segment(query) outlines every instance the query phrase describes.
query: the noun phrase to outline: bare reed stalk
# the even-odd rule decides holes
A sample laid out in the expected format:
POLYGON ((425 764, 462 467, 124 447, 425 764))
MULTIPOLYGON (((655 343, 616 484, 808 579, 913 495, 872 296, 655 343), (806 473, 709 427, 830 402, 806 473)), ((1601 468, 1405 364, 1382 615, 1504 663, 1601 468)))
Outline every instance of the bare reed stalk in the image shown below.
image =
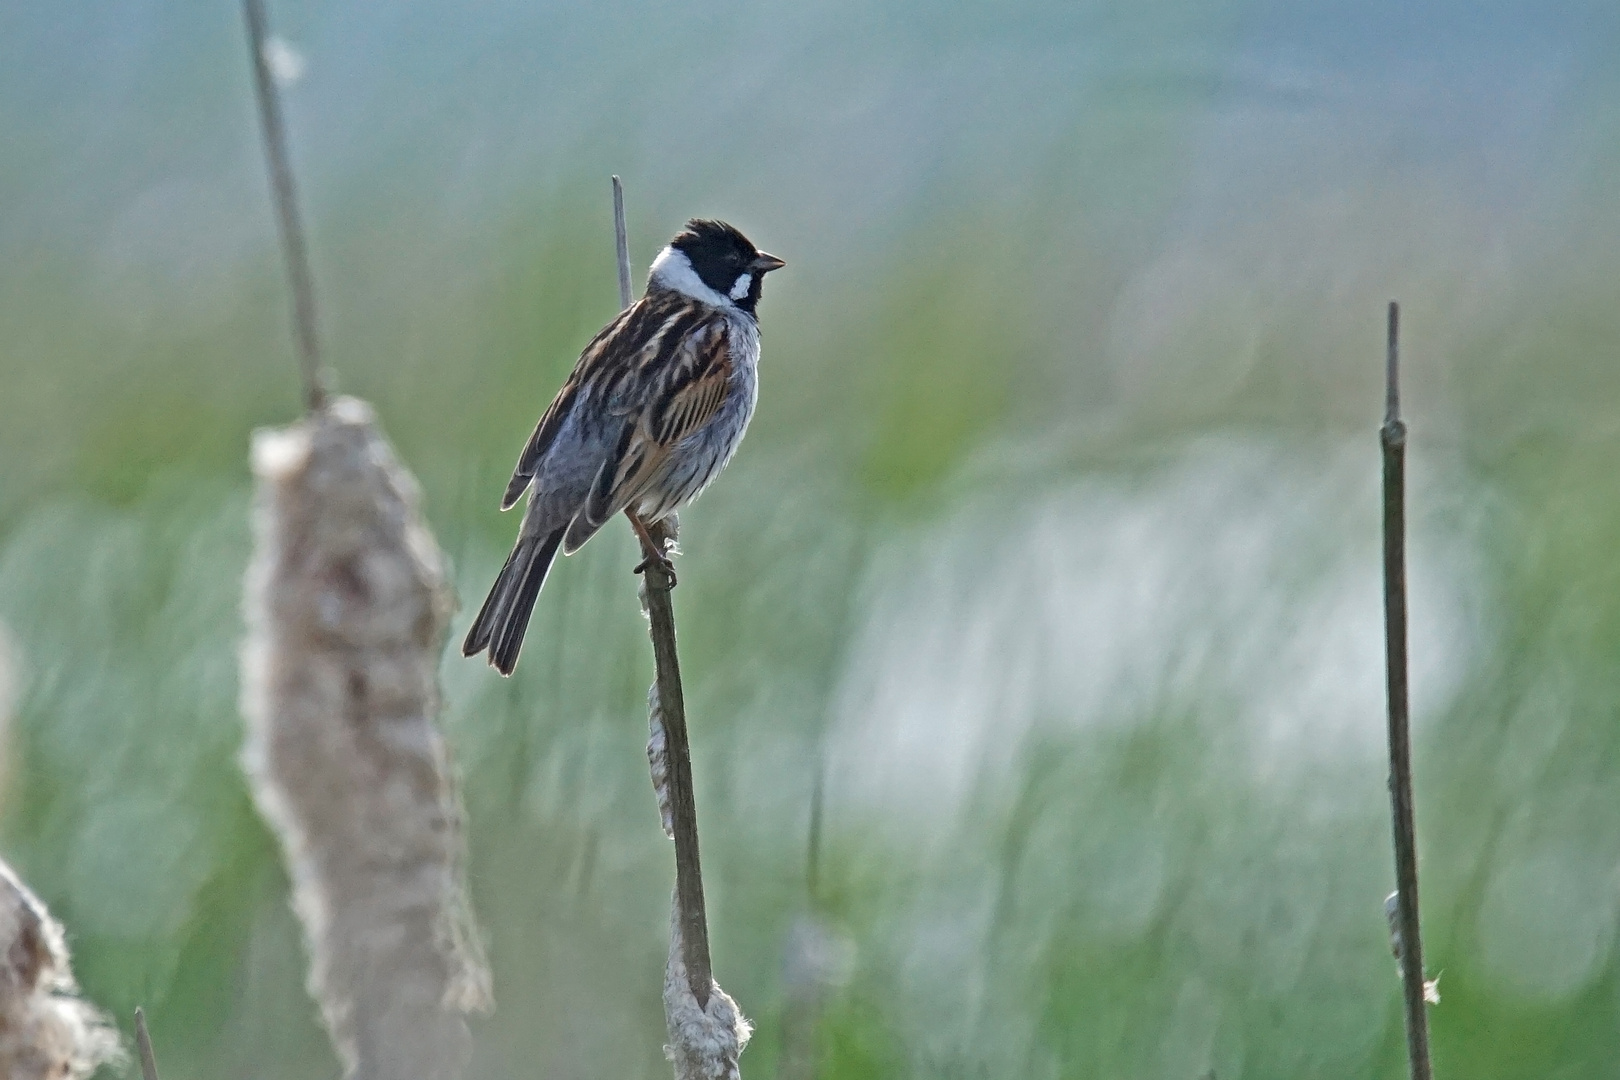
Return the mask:
POLYGON ((15 718, 13 712, 19 677, 20 654, 10 631, 4 623, 0 621, 0 797, 8 790, 14 767, 11 737, 15 718))
POLYGON ((324 406, 327 393, 321 368, 316 329, 313 283, 303 233, 297 210, 295 183, 289 160, 284 124, 267 52, 269 34, 263 0, 243 0, 246 25, 268 171, 292 299, 294 327, 306 412, 315 412, 324 406))
POLYGON ((680 936, 685 944, 682 957, 692 994, 701 1008, 707 1005, 712 979, 693 790, 689 738, 686 725, 668 577, 654 566, 645 575, 644 595, 656 665, 656 710, 664 735, 665 776, 671 828, 675 845, 680 936))
POLYGON ((98 1010, 78 997, 62 926, 8 865, 0 861, 0 1075, 10 1080, 84 1080, 104 1064, 116 1063, 124 1057, 117 1033, 98 1010))
POLYGON ((489 1007, 489 982, 465 893, 463 823, 446 744, 437 728, 439 658, 454 599, 445 582, 441 555, 419 512, 416 483, 396 459, 366 403, 338 397, 320 411, 284 429, 256 432, 252 457, 256 480, 255 551, 245 587, 249 636, 243 652, 243 708, 248 728, 243 760, 259 809, 281 841, 311 959, 309 981, 347 1075, 372 1080, 455 1080, 471 1049, 465 1014, 489 1007))
POLYGON ((1398 370, 1398 305, 1392 301, 1388 310, 1385 417, 1380 432, 1383 463, 1383 546, 1390 769, 1389 779, 1397 887, 1398 956, 1401 966, 1411 1080, 1432 1080, 1420 924, 1409 723, 1407 603, 1405 564, 1405 460, 1406 428, 1400 417, 1398 370))
MULTIPOLYGON (((736 1004, 713 980, 703 889, 689 745, 671 599, 674 580, 653 562, 645 568, 640 590, 654 651, 656 678, 649 694, 649 761, 666 831, 673 836, 676 859, 676 885, 671 918, 671 938, 663 994, 669 1043, 665 1048, 678 1080, 735 1080, 740 1077, 738 1058, 752 1031, 736 1004)), ((617 176, 613 180, 616 243, 621 304, 630 306, 630 272, 622 186, 617 176)), ((650 529, 659 544, 673 543, 678 525, 672 517, 650 529)))
POLYGON ((818 760, 812 788, 806 856, 806 910, 792 922, 784 951, 783 980, 785 990, 778 1072, 779 1080, 814 1080, 818 1070, 819 1032, 825 988, 829 980, 827 957, 832 936, 819 914, 819 870, 824 790, 824 760, 818 760))
POLYGON ((622 183, 619 176, 615 175, 611 177, 613 195, 618 281, 622 309, 630 307, 632 300, 632 284, 622 183))
POLYGON ((143 1009, 137 1006, 134 1013, 134 1020, 138 1053, 143 1080, 159 1080, 154 1051, 148 1030, 143 1009))

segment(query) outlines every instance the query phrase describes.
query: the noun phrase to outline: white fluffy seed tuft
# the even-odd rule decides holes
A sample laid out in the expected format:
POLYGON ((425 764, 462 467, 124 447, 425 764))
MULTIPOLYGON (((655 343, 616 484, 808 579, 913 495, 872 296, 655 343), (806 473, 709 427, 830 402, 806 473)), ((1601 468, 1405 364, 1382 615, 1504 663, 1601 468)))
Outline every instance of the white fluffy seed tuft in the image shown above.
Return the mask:
POLYGON ((249 637, 243 651, 243 707, 248 729, 243 761, 257 804, 281 842, 310 955, 310 983, 347 1075, 377 1080, 459 1080, 472 1049, 465 1014, 489 1007, 489 978, 466 896, 462 813, 448 748, 438 729, 438 661, 454 599, 444 580, 442 557, 419 512, 415 481, 398 462, 365 403, 341 397, 308 420, 254 437, 255 551, 245 587, 249 637))
POLYGON ((42 903, 5 863, 0 861, 0 1074, 11 1080, 84 1080, 102 1065, 119 1062, 124 1057, 117 1034, 100 1012, 77 996, 77 988, 70 969, 63 929, 42 903))
POLYGON ((700 1007, 691 990, 682 958, 682 941, 677 896, 672 901, 670 944, 663 995, 669 1041, 665 1048, 666 1057, 673 1063, 676 1080, 740 1080, 739 1057, 752 1035, 752 1025, 742 1014, 735 1001, 711 980, 708 1007, 700 1007))

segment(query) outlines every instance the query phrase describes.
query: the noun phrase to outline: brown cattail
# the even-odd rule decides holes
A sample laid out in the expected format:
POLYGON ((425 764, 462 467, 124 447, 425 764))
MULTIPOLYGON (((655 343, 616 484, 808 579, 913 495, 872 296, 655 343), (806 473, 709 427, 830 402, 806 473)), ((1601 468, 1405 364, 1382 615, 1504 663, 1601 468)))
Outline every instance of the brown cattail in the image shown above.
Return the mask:
MULTIPOLYGON (((121 1060, 123 1056, 117 1033, 100 1012, 78 997, 62 928, 39 899, 4 861, 0 861, 0 1075, 10 1080, 75 1080, 91 1075, 100 1065, 121 1060)), ((10 730, 16 679, 16 660, 9 633, 0 624, 0 759, 10 730)))
POLYGON ((395 457, 366 403, 343 397, 287 428, 255 433, 252 458, 256 478, 255 553, 245 584, 248 637, 243 656, 244 763, 258 806, 281 840, 310 954, 309 990, 319 1003, 346 1074, 374 1080, 452 1080, 462 1074, 471 1046, 465 1015, 490 1006, 489 979, 466 898, 462 815, 446 744, 435 723, 440 701, 436 674, 453 598, 445 583, 441 555, 419 513, 416 483, 395 457))
POLYGON ((5 863, 0 861, 0 1075, 10 1080, 76 1080, 90 1076, 100 1065, 119 1061, 124 1057, 116 1031, 99 1011, 78 997, 62 929, 44 905, 5 863))
MULTIPOLYGON (((68 1080, 90 1076, 100 1064, 118 1062, 123 1056, 117 1033, 100 1012, 78 997, 62 928, 39 899, 4 861, 0 861, 0 1075, 10 1080, 68 1080)), ((9 736, 17 676, 17 659, 9 632, 0 624, 0 748, 9 736)))

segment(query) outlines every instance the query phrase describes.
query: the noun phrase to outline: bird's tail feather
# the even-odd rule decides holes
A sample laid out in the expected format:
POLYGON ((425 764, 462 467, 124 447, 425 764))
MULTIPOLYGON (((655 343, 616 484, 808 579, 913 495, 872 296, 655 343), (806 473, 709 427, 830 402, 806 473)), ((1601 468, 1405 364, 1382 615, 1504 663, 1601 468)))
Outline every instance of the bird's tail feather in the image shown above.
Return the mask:
POLYGON ((510 675, 515 666, 534 605, 566 531, 564 526, 543 537, 520 537, 497 578, 473 623, 463 644, 463 656, 471 656, 488 649, 489 663, 503 675, 510 675))

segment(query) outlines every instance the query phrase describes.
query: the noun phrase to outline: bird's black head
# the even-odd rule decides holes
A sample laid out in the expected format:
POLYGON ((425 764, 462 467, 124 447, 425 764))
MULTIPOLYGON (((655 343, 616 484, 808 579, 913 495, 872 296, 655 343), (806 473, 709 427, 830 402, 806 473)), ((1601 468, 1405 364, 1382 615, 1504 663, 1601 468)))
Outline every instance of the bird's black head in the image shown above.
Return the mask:
POLYGON ((784 265, 783 260, 758 250, 739 230, 724 222, 708 219, 691 219, 669 245, 686 256, 694 271, 705 286, 724 297, 737 307, 752 314, 761 296, 762 280, 765 274, 784 265))

